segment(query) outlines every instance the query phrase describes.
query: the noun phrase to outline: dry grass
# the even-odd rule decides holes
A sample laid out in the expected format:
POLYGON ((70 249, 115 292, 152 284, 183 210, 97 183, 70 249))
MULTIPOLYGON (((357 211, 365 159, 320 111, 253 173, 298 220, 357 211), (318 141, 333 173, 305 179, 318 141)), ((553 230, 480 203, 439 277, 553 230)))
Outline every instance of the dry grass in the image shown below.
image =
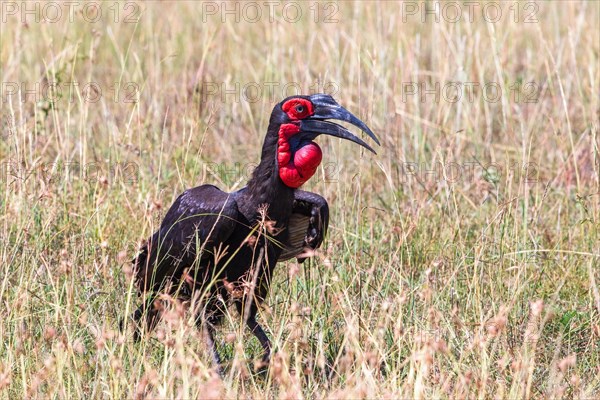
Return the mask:
POLYGON ((101 22, 89 23, 78 12, 70 23, 66 13, 58 23, 40 23, 3 12, 0 58, 3 88, 0 199, 0 393, 3 398, 42 397, 79 398, 266 398, 598 398, 600 394, 600 329, 599 36, 600 2, 540 2, 536 23, 524 23, 527 3, 520 3, 517 23, 504 2, 502 20, 487 24, 478 7, 473 22, 423 22, 393 2, 340 2, 335 23, 315 23, 306 3, 299 22, 269 21, 265 13, 257 23, 201 14, 200 2, 141 2, 138 24, 123 21, 135 8, 122 5, 117 21, 105 2, 101 22), (178 303, 153 337, 137 345, 117 331, 117 321, 131 311, 135 300, 128 263, 140 241, 155 229, 167 207, 183 189, 209 181, 229 190, 243 186, 248 163, 256 162, 272 105, 284 97, 283 86, 291 81, 308 93, 324 85, 340 103, 364 118, 383 141, 378 156, 358 155, 356 146, 329 139, 321 140, 326 165, 306 187, 327 197, 333 212, 329 237, 316 260, 302 265, 291 262, 279 266, 267 304, 260 316, 277 350, 268 374, 251 373, 261 346, 242 329, 234 311, 222 325, 218 339, 220 351, 230 361, 224 381, 215 376, 201 336, 178 303), (478 82, 472 100, 406 94, 412 82, 443 91, 448 82, 478 82), (16 83, 26 90, 47 82, 60 82, 63 93, 53 101, 31 94, 7 95, 16 83), (253 102, 243 101, 243 86, 267 88, 274 82, 275 90, 253 102), (504 90, 498 102, 484 97, 480 87, 492 81, 504 90), (83 85, 92 82, 103 91, 95 101, 86 101, 83 85), (212 93, 215 83, 234 90, 237 94, 212 93), (525 102, 533 87, 536 102, 525 102))

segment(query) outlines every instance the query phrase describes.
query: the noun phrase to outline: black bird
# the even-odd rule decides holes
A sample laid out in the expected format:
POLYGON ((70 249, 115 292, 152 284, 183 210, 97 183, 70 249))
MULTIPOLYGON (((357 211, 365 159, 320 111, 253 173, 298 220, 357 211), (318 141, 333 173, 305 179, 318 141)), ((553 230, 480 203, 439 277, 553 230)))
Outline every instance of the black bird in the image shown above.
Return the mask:
POLYGON ((327 201, 317 194, 297 189, 314 174, 322 158, 321 148, 312 140, 323 134, 350 140, 375 153, 371 147, 344 127, 326 120, 338 120, 350 123, 365 132, 379 145, 378 139, 364 123, 340 105, 330 95, 317 94, 310 96, 293 96, 287 98, 273 108, 262 150, 261 159, 246 187, 229 194, 212 185, 204 185, 187 190, 178 197, 165 216, 158 231, 151 236, 133 261, 138 292, 147 298, 133 315, 136 327, 134 338, 139 339, 141 330, 151 331, 160 318, 161 302, 156 300, 161 292, 187 299, 196 298, 201 306, 196 312, 196 324, 203 329, 215 363, 220 369, 220 360, 213 338, 214 327, 222 318, 228 299, 233 301, 249 329, 259 340, 264 350, 263 362, 269 361, 271 349, 270 340, 256 320, 257 307, 266 297, 275 263, 297 257, 300 262, 310 255, 310 249, 316 249, 321 245, 328 226, 329 211, 327 201))

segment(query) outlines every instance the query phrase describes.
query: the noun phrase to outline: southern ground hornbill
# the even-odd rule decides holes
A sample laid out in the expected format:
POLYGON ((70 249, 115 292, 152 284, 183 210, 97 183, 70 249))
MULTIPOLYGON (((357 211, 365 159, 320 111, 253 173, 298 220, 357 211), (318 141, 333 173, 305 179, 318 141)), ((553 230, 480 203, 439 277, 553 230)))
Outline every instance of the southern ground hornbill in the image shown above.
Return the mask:
POLYGON ((148 240, 134 260, 136 284, 140 295, 146 298, 132 316, 135 322, 135 339, 139 339, 142 330, 150 332, 160 318, 161 303, 158 299, 161 293, 194 301, 196 324, 203 329, 215 363, 220 369, 220 361, 213 337, 214 327, 222 318, 229 299, 233 301, 249 329, 259 340, 264 350, 263 362, 269 361, 271 348, 270 341, 256 319, 257 308, 267 294, 275 263, 296 257, 301 262, 320 246, 328 226, 328 204, 322 196, 297 189, 315 173, 322 159, 321 148, 313 141, 320 133, 350 140, 375 153, 369 145, 340 125, 327 121, 331 119, 348 122, 365 132, 379 145, 378 139, 365 124, 337 103, 330 95, 317 94, 310 96, 295 96, 287 98, 273 108, 263 147, 261 159, 246 187, 230 194, 210 185, 204 185, 184 191, 169 209, 158 230, 148 240))

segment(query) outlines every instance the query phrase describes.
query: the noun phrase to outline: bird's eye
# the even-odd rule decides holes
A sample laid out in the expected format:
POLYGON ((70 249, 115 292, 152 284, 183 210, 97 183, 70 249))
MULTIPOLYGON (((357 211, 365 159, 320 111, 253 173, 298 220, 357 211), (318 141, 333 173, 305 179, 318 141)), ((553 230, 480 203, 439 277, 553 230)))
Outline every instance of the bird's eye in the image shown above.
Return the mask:
POLYGON ((302 105, 297 105, 295 108, 296 112, 301 113, 305 112, 304 111, 304 106, 302 105))

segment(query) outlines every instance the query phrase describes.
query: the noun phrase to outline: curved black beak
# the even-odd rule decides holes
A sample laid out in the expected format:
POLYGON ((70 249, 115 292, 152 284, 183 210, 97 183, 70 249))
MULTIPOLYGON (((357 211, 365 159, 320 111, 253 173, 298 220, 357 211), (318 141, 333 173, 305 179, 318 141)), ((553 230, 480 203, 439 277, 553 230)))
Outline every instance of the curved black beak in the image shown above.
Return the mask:
POLYGON ((376 136, 366 124, 336 102, 331 96, 323 94, 310 95, 310 100, 314 106, 314 114, 310 117, 301 121, 301 132, 303 132, 305 137, 312 139, 321 134, 333 136, 352 141, 364 147, 375 154, 377 153, 365 142, 350 132, 349 130, 342 126, 325 120, 337 120, 347 122, 359 128, 369 136, 380 146, 380 143, 376 136))

